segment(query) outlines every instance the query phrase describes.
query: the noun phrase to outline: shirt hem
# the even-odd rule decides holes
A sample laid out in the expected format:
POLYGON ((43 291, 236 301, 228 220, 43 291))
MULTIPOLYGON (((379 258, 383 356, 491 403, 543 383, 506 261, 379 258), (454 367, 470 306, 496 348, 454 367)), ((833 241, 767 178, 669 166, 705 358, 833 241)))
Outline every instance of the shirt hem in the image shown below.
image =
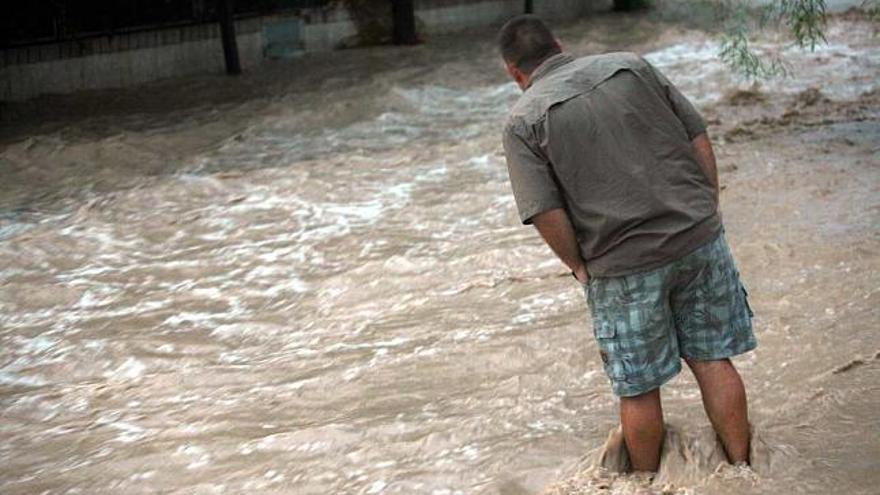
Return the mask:
POLYGON ((613 251, 598 258, 586 260, 587 270, 591 277, 617 277, 650 271, 680 259, 713 240, 722 233, 723 227, 717 212, 701 221, 691 228, 679 234, 672 239, 665 248, 678 254, 626 269, 604 269, 612 263, 603 261, 613 259, 613 251))

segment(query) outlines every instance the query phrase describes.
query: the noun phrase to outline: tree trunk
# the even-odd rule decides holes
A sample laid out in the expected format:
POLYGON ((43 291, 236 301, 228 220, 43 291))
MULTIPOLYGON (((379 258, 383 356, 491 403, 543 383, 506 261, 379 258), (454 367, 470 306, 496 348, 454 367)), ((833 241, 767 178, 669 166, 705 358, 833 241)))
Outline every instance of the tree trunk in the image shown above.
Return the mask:
POLYGON ((530 14, 534 13, 533 0, 525 0, 524 11, 525 14, 530 14))

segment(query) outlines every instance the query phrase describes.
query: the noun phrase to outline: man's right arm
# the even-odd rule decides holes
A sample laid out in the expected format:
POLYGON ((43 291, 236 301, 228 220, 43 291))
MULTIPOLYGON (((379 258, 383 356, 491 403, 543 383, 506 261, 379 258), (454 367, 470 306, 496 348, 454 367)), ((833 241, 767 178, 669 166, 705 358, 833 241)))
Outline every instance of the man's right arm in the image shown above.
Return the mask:
POLYGON ((532 222, 545 242, 557 256, 571 271, 579 282, 584 284, 588 282, 588 273, 581 255, 576 235, 567 213, 563 208, 555 208, 550 210, 543 211, 532 218, 532 222))
POLYGON ((512 189, 521 221, 525 224, 531 224, 534 216, 544 211, 564 207, 564 203, 553 172, 548 159, 543 154, 533 136, 529 135, 525 126, 521 123, 504 127, 503 144, 512 189))
POLYGON ((575 275, 580 282, 586 283, 588 277, 579 249, 574 229, 564 208, 564 203, 549 162, 536 144, 515 130, 524 131, 523 127, 506 126, 503 141, 506 159, 512 188, 521 220, 526 224, 534 224, 541 236, 559 258, 575 275))

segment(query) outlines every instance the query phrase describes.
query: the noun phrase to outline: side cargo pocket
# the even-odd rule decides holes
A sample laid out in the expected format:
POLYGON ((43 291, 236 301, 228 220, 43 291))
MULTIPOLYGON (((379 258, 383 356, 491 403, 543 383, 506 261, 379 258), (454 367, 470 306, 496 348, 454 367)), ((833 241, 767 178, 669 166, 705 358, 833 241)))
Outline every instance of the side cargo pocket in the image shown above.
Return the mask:
POLYGON ((593 320, 594 333, 606 375, 614 381, 620 381, 625 380, 627 376, 625 362, 621 358, 619 350, 615 349, 616 344, 615 339, 617 332, 615 322, 607 318, 599 317, 594 317, 593 320))

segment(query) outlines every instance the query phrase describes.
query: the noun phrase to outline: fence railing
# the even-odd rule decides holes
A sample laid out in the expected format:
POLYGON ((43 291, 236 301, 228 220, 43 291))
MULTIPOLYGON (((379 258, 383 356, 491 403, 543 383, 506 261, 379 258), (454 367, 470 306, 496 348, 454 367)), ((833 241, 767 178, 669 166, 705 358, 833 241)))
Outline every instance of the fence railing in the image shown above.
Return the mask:
MULTIPOLYGON (((4 8, 4 13, 0 18, 0 48, 5 48, 53 43, 161 28, 218 22, 218 0, 88 0, 32 0, 27 2, 17 2, 4 8)), ((300 9, 314 9, 330 5, 334 0, 235 0, 234 5, 235 17, 240 18, 294 11, 300 9)))

